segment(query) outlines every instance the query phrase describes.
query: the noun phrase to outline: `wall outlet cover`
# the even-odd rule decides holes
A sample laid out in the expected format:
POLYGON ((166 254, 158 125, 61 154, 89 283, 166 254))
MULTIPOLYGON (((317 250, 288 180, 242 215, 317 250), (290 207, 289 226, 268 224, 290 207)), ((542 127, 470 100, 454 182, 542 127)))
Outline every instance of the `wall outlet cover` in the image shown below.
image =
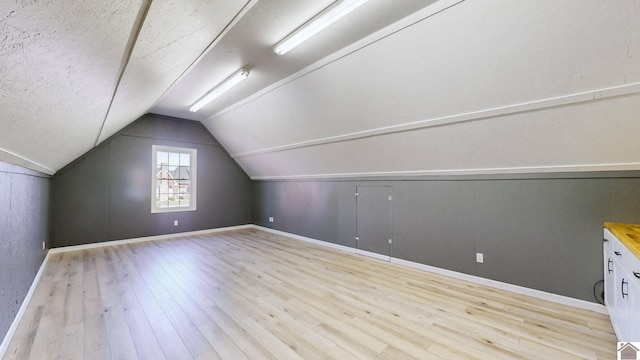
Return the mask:
POLYGON ((476 253, 476 262, 481 263, 483 263, 483 253, 476 253))

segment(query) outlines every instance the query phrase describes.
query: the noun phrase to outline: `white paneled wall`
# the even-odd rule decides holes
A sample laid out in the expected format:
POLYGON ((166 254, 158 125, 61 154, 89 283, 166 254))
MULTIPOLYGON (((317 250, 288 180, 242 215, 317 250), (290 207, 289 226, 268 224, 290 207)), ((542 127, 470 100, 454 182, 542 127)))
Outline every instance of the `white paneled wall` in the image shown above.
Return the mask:
POLYGON ((640 121, 640 4, 636 1, 493 1, 464 1, 436 14, 428 8, 423 11, 424 21, 405 21, 404 28, 363 46, 358 44, 331 61, 321 61, 315 69, 225 111, 204 123, 253 178, 288 178, 322 176, 396 174, 492 173, 640 169, 640 143, 634 140, 640 121))

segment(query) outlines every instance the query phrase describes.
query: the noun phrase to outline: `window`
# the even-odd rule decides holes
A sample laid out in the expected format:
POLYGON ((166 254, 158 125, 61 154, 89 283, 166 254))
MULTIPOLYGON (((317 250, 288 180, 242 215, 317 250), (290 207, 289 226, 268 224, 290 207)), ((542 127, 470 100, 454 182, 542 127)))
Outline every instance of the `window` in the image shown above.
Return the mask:
POLYGON ((152 145, 152 182, 151 213, 165 212, 188 211, 196 210, 196 163, 197 153, 196 149, 182 148, 152 145))

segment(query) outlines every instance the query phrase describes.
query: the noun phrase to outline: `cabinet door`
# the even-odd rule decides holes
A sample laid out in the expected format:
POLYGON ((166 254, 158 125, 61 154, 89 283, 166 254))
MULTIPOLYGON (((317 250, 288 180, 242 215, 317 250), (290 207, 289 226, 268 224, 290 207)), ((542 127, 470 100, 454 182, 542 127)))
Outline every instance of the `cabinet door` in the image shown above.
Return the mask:
POLYGON ((605 297, 605 305, 611 317, 613 318, 613 313, 615 310, 615 294, 616 296, 615 284, 613 260, 613 252, 608 242, 604 242, 603 249, 604 259, 604 275, 605 297))
POLYGON ((629 284, 629 296, 630 300, 631 310, 630 333, 629 338, 625 341, 636 342, 640 342, 640 260, 637 261, 638 265, 630 269, 632 273, 630 274, 631 278, 629 284))
POLYGON ((614 261, 614 276, 616 284, 616 290, 615 307, 613 321, 614 328, 619 342, 627 342, 632 341, 629 339, 632 325, 631 321, 632 309, 632 303, 630 294, 631 286, 633 283, 628 272, 623 268, 620 261, 614 261))

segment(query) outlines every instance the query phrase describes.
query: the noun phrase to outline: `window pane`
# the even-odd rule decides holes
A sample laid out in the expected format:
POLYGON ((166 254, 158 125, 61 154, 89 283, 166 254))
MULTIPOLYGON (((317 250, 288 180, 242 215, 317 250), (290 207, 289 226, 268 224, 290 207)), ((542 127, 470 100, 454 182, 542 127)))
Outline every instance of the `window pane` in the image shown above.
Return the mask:
POLYGON ((168 154, 167 152, 159 151, 158 150, 156 158, 157 160, 157 164, 158 168, 162 163, 168 164, 168 154))
POLYGON ((167 154, 169 155, 169 161, 168 163, 170 167, 175 167, 179 165, 180 155, 179 153, 175 153, 171 152, 167 154))
POLYGON ((190 154, 186 153, 181 153, 180 156, 180 165, 185 166, 189 166, 190 164, 190 154))
POLYGON ((195 210, 195 199, 194 194, 195 188, 195 178, 192 178, 192 174, 195 174, 195 166, 196 154, 195 149, 169 148, 163 148, 162 151, 155 150, 161 146, 154 146, 156 161, 153 178, 152 205, 152 213, 159 209, 166 209, 163 211, 177 211, 181 208, 189 210, 195 210))

